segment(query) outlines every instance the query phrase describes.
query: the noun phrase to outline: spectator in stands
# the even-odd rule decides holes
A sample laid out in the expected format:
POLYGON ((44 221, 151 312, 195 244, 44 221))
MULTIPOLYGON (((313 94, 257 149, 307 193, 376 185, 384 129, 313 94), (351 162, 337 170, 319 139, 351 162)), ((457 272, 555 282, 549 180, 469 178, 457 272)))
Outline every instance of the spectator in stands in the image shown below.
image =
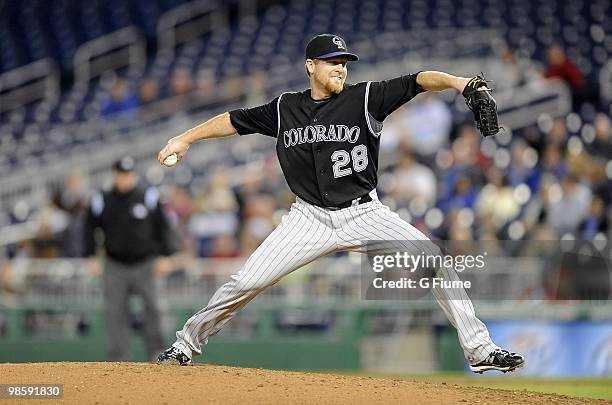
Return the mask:
POLYGON ((191 73, 187 68, 177 67, 172 74, 169 81, 169 87, 168 89, 170 98, 165 106, 167 112, 172 113, 184 110, 188 107, 192 95, 192 91, 194 88, 194 84, 191 73))
POLYGON ((166 206, 168 217, 177 233, 179 239, 183 245, 181 250, 191 250, 190 242, 191 240, 188 229, 188 224, 191 217, 194 213, 196 208, 192 197, 188 189, 183 186, 177 185, 172 187, 168 197, 167 206, 166 206))
POLYGON ((565 117, 558 117, 553 120, 552 126, 550 130, 546 135, 546 145, 551 144, 556 146, 561 149, 565 149, 567 145, 568 137, 568 132, 565 117))
POLYGON ((274 220, 274 215, 276 203, 273 197, 266 195, 257 195, 247 199, 244 208, 244 220, 240 236, 242 255, 247 256, 253 252, 273 230, 275 225, 274 220))
POLYGON ((471 184, 477 186, 484 183, 482 176, 487 170, 491 163, 480 151, 480 145, 481 141, 480 136, 474 130, 462 125, 459 130, 457 138, 453 141, 451 149, 452 158, 452 162, 450 167, 444 171, 441 177, 440 200, 443 204, 451 200, 454 196, 459 179, 465 176, 469 176, 471 184))
POLYGON ((52 201, 47 201, 43 207, 33 213, 28 219, 34 223, 36 228, 33 237, 25 241, 22 246, 22 253, 25 257, 40 258, 57 258, 62 256, 61 234, 66 230, 69 222, 68 215, 52 201))
MULTIPOLYGON (((489 241, 494 242, 499 240, 499 229, 497 225, 490 214, 489 215, 481 216, 474 221, 475 227, 475 234, 478 240, 483 241, 489 241)), ((496 243, 492 243, 492 245, 497 245, 496 243)))
POLYGON ((598 234, 607 238, 610 230, 610 220, 607 214, 604 199, 600 196, 595 196, 592 201, 589 214, 583 222, 581 223, 579 228, 580 232, 580 239, 593 240, 596 235, 598 234))
POLYGON ((134 113, 138 106, 138 96, 130 89, 125 81, 119 78, 118 78, 112 83, 109 99, 102 105, 101 114, 104 118, 117 117, 129 118, 134 116, 134 113))
POLYGON ((294 198, 287 190, 284 178, 280 173, 280 169, 277 158, 273 155, 269 155, 264 158, 263 170, 247 170, 242 179, 241 184, 235 187, 234 191, 239 206, 238 211, 238 216, 242 226, 246 220, 245 213, 249 200, 264 196, 272 197, 276 203, 275 205, 281 208, 289 208, 294 198))
POLYGON ((574 107, 575 111, 585 101, 587 89, 586 83, 582 73, 578 67, 566 54, 562 47, 558 44, 552 44, 547 51, 547 64, 545 68, 544 75, 545 78, 559 79, 566 83, 571 88, 574 107))
POLYGON ((217 84, 214 70, 205 68, 199 71, 197 75, 196 85, 199 98, 208 99, 214 97, 216 94, 217 88, 217 84))
POLYGON ((507 177, 502 174, 498 168, 491 168, 487 173, 488 184, 483 187, 476 203, 476 207, 479 217, 486 217, 490 216, 498 228, 502 227, 517 217, 520 211, 520 207, 513 195, 513 189, 508 184, 507 177))
POLYGON ((157 100, 159 96, 159 84, 157 80, 153 77, 145 77, 141 82, 139 88, 139 101, 140 105, 145 105, 157 100))
POLYGON ((161 317, 157 295, 157 286, 153 269, 156 255, 168 256, 175 253, 174 236, 168 223, 159 199, 159 192, 154 187, 145 188, 140 185, 133 158, 126 156, 117 161, 113 167, 113 187, 111 191, 94 193, 89 207, 84 233, 85 255, 90 258, 91 269, 96 270, 97 262, 94 256, 97 249, 95 235, 99 229, 104 235, 104 246, 106 253, 105 267, 103 276, 106 326, 109 360, 122 361, 128 360, 129 352, 129 297, 134 294, 139 295, 144 300, 144 339, 147 357, 152 360, 164 346, 161 330, 161 317))
POLYGON ((268 101, 268 98, 266 90, 267 77, 265 72, 261 70, 254 70, 249 76, 247 83, 246 95, 246 99, 245 104, 248 106, 254 106, 263 104, 268 101))
POLYGON ((458 129, 456 138, 453 144, 453 148, 456 143, 461 143, 463 151, 462 152, 465 156, 461 157, 463 165, 467 165, 474 166, 478 172, 485 172, 492 165, 492 160, 483 154, 481 148, 482 138, 480 134, 473 125, 461 125, 458 129))
POLYGON ((452 116, 449 107, 432 92, 427 92, 415 98, 414 102, 407 105, 405 111, 405 128, 410 139, 410 143, 415 153, 425 158, 428 162, 432 161, 435 153, 447 144, 452 124, 452 116))
POLYGON ((565 176, 568 170, 568 166, 566 161, 564 160, 561 149, 557 145, 553 144, 549 144, 545 146, 542 158, 540 163, 542 175, 552 176, 558 180, 559 180, 565 176))
MULTIPOLYGON (((473 232, 471 227, 461 222, 458 218, 458 210, 453 210, 449 218, 449 227, 447 236, 449 240, 456 241, 474 241, 474 237, 473 232)), ((458 245, 461 246, 461 244, 458 245)))
MULTIPOLYGON (((405 129, 402 123, 403 107, 402 105, 395 113, 390 115, 385 121, 383 129, 383 134, 380 138, 380 154, 381 152, 380 161, 387 161, 397 154, 400 143, 405 137, 405 129)), ((410 149, 409 147, 404 149, 410 149)))
POLYGON ((198 242, 198 256, 208 257, 212 250, 215 237, 222 235, 236 235, 238 232, 238 219, 236 214, 238 206, 235 195, 230 186, 226 167, 217 167, 211 175, 207 191, 196 197, 195 208, 195 212, 190 216, 188 227, 190 233, 198 242))
POLYGON ((240 250, 236 239, 233 235, 223 234, 215 237, 212 244, 213 245, 210 253, 208 257, 217 259, 222 258, 236 258, 240 256, 240 250))
POLYGON ((612 178, 609 178, 597 184, 593 188, 593 194, 601 198, 604 204, 607 215, 610 220, 612 220, 612 178))
POLYGON ((511 150, 511 162, 508 171, 509 185, 516 186, 523 183, 528 186, 532 194, 536 192, 539 188, 540 176, 539 168, 536 166, 537 160, 537 154, 533 149, 529 149, 526 143, 521 139, 517 139, 512 143, 511 150))
POLYGON ((508 89, 512 89, 526 84, 541 77, 541 75, 535 67, 531 60, 521 57, 516 47, 507 42, 501 53, 501 72, 497 72, 497 77, 502 77, 505 79, 494 83, 496 90, 508 89))
POLYGON ((26 277, 30 268, 31 246, 27 241, 22 241, 15 247, 16 251, 11 255, 11 260, 6 260, 0 255, 0 296, 3 304, 9 304, 11 300, 17 298, 22 294, 28 290, 26 277))
POLYGON ((62 189, 57 192, 53 198, 53 203, 61 210, 65 217, 65 228, 61 230, 58 236, 61 249, 61 255, 65 257, 83 257, 83 249, 82 238, 83 228, 87 203, 87 181, 79 170, 72 170, 65 176, 62 189))
POLYGON ((263 159, 264 163, 261 173, 263 179, 262 184, 262 192, 273 197, 277 202, 279 208, 288 210, 294 201, 294 196, 287 186, 286 181, 283 175, 277 158, 274 151, 270 151, 263 159))
POLYGON ((184 95, 188 93, 193 89, 194 85, 191 74, 189 70, 184 68, 179 68, 174 71, 170 80, 170 91, 172 96, 184 95))
POLYGON ((395 200, 397 207, 407 207, 413 199, 419 198, 429 207, 433 206, 436 200, 436 179, 432 170, 428 167, 418 163, 412 155, 408 154, 404 154, 400 159, 400 163, 393 173, 393 182, 394 186, 390 193, 395 200))
POLYGON ((34 237, 31 241, 31 257, 38 258, 57 258, 61 256, 61 249, 57 234, 65 225, 65 219, 63 215, 59 215, 55 207, 49 206, 38 212, 38 228, 34 237))
POLYGON ((224 99, 231 101, 237 101, 241 99, 244 94, 244 83, 239 73, 229 73, 224 79, 222 83, 221 89, 221 93, 224 99))
POLYGON ((593 124, 595 133, 595 137, 592 143, 586 145, 586 148, 590 155, 594 157, 602 163, 607 164, 612 158, 612 128, 609 116, 599 112, 595 117, 593 124))
POLYGON ((574 234, 580 225, 588 215, 591 204, 591 192, 588 187, 581 183, 575 174, 569 172, 561 181, 561 196, 555 196, 548 201, 547 214, 547 222, 557 235, 562 236, 567 233, 574 234))
POLYGON ((478 189, 473 185, 472 176, 467 172, 461 172, 456 179, 452 193, 448 195, 444 198, 440 199, 437 205, 444 213, 446 213, 454 209, 468 208, 473 209, 478 197, 478 189))
POLYGON ((572 88, 572 90, 577 91, 581 90, 584 86, 584 79, 582 73, 576 64, 568 58, 563 49, 559 44, 552 44, 547 51, 547 64, 543 75, 547 78, 557 78, 562 80, 572 88))

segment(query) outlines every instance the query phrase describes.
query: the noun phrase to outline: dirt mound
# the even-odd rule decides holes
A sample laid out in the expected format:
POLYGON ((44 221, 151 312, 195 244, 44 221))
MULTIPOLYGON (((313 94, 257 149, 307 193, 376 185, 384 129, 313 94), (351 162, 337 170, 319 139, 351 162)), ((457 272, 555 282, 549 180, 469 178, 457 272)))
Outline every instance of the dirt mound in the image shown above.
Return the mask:
MULTIPOLYGON (((283 404, 400 404, 573 404, 608 403, 606 401, 518 391, 512 391, 467 387, 452 384, 410 381, 394 379, 252 369, 207 365, 197 365, 185 367, 159 365, 144 363, 31 363, 27 364, 0 364, 0 384, 64 384, 63 403, 78 404, 189 404, 207 403, 230 404, 236 403, 283 404)), ((4 404, 12 403, 23 404, 30 401, 20 399, 13 401, 0 401, 4 404)))

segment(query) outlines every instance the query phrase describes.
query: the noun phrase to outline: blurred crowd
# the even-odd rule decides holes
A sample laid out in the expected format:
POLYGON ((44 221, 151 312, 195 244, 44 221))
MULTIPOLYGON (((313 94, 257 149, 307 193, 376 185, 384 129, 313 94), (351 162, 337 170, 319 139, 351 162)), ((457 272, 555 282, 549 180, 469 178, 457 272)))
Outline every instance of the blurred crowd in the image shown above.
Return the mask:
MULTIPOLYGON (((612 202, 612 130, 610 118, 599 103, 596 93, 573 62, 555 45, 549 49, 547 65, 537 72, 544 79, 565 81, 573 92, 573 112, 563 117, 551 117, 542 113, 536 125, 516 130, 509 130, 483 140, 465 111, 461 117, 433 92, 421 94, 386 120, 381 142, 380 168, 378 191, 383 202, 433 238, 448 240, 557 240, 562 239, 609 240, 612 202)), ((176 230, 184 251, 195 257, 229 258, 249 255, 274 228, 293 201, 272 147, 262 159, 260 171, 244 169, 237 183, 235 168, 220 166, 207 173, 206 188, 197 188, 190 184, 161 184, 165 210, 176 230)), ((78 169, 70 172, 47 205, 36 214, 37 230, 35 237, 5 248, 5 258, 20 255, 31 257, 82 257, 82 223, 93 187, 78 169)), ((246 94, 243 103, 254 105, 264 102, 270 95, 265 94, 265 72, 254 72, 247 91, 230 79, 220 84, 204 73, 195 79, 187 72, 171 79, 171 89, 160 89, 156 82, 146 78, 137 89, 118 78, 113 82, 109 99, 102 105, 100 114, 110 119, 117 114, 131 114, 144 104, 181 95, 192 95, 194 89, 202 95, 211 97, 221 88, 227 97, 246 94)), ((509 48, 503 56, 510 64, 515 56, 509 48)), ((515 84, 532 79, 518 77, 515 84)), ((189 157, 182 164, 189 164, 189 157)))
POLYGON ((171 115, 179 111, 183 111, 195 102, 202 105, 210 105, 223 100, 230 102, 240 100, 250 106, 261 104, 267 101, 265 93, 266 75, 264 71, 255 69, 245 76, 229 75, 219 82, 216 80, 215 71, 205 68, 194 74, 188 69, 175 69, 168 81, 164 82, 152 75, 147 75, 135 83, 112 73, 103 75, 100 82, 100 86, 107 95, 101 102, 93 105, 95 112, 105 119, 112 120, 117 119, 122 120, 139 119, 143 117, 138 115, 142 107, 149 107, 155 103, 154 111, 157 116, 164 116, 171 115))

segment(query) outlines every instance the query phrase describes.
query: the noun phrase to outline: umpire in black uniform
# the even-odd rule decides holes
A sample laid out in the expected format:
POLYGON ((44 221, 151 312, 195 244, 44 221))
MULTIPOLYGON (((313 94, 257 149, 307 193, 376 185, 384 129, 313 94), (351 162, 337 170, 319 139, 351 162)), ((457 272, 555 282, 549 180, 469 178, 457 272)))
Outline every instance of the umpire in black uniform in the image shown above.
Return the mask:
POLYGON ((100 229, 104 235, 104 246, 106 253, 105 267, 103 275, 106 325, 109 361, 128 361, 130 342, 129 299, 132 294, 140 295, 144 302, 144 337, 146 352, 149 359, 154 359, 164 345, 161 329, 160 314, 153 264, 156 256, 167 256, 175 253, 175 248, 171 243, 171 230, 159 201, 159 192, 155 187, 144 188, 140 183, 133 158, 126 156, 117 161, 113 167, 113 189, 105 192, 98 191, 92 196, 84 229, 85 255, 92 258, 96 250, 96 230, 100 229))

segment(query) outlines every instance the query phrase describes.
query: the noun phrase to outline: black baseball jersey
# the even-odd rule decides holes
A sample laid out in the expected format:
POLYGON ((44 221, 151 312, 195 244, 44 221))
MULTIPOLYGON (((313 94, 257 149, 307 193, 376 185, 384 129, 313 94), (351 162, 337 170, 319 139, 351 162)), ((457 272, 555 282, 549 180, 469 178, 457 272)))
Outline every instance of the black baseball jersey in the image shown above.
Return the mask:
POLYGON ((338 95, 319 101, 312 99, 310 89, 293 93, 284 93, 267 104, 254 108, 229 111, 231 122, 240 135, 258 133, 277 138, 276 147, 281 167, 290 188, 297 196, 314 205, 325 207, 335 207, 366 194, 377 186, 379 142, 383 120, 392 112, 424 90, 416 82, 417 73, 379 82, 364 82, 353 85, 345 84, 344 90, 338 95))

